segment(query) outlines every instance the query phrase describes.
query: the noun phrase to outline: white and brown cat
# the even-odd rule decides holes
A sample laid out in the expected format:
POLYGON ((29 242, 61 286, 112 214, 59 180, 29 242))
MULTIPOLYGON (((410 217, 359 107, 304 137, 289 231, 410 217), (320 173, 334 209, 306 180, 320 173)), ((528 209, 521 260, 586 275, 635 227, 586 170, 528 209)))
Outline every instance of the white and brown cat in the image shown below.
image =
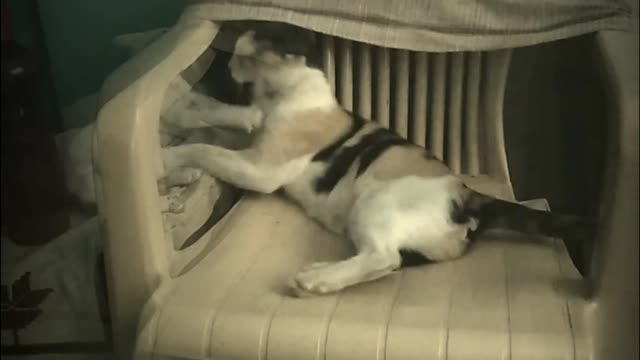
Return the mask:
POLYGON ((307 33, 290 25, 248 21, 228 23, 224 29, 241 33, 229 65, 233 76, 238 82, 253 82, 253 105, 265 115, 251 147, 243 150, 232 150, 208 144, 192 144, 163 148, 163 157, 166 170, 172 172, 180 168, 200 168, 211 175, 241 188, 262 193, 272 193, 280 189, 303 208, 306 213, 331 231, 352 241, 358 253, 354 256, 339 262, 310 264, 292 277, 290 287, 300 296, 331 293, 349 286, 383 277, 403 265, 403 259, 419 257, 432 261, 450 260, 463 255, 469 244, 469 234, 495 225, 518 231, 554 236, 577 238, 584 233, 583 220, 572 216, 561 216, 497 199, 471 190, 440 161, 432 157, 422 148, 409 143, 399 136, 373 122, 363 120, 347 112, 339 105, 323 72, 307 64, 306 51, 313 47, 313 38, 307 33), (291 44, 308 44, 307 49, 300 50, 291 44))

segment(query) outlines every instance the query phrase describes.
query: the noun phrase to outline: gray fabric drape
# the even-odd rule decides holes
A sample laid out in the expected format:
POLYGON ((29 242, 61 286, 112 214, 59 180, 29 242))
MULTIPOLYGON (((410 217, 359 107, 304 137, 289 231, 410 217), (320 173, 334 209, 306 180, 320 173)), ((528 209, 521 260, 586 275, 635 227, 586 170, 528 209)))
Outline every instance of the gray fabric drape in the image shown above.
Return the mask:
POLYGON ((434 52, 490 50, 524 46, 561 39, 601 30, 624 30, 629 24, 631 12, 629 6, 622 0, 413 0, 237 0, 233 1, 211 0, 196 0, 190 4, 183 16, 215 20, 242 20, 247 19, 281 21, 304 27, 318 32, 385 47, 434 52))

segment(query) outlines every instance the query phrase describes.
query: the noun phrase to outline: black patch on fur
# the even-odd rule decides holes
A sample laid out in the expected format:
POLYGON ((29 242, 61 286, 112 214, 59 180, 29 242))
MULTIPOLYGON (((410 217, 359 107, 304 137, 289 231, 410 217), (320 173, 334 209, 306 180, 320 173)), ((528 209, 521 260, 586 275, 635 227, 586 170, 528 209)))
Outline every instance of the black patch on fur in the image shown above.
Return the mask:
POLYGON ((401 263, 400 267, 402 268, 407 267, 411 267, 423 265, 433 262, 427 258, 421 253, 417 251, 410 249, 399 249, 399 253, 401 257, 401 263))
POLYGON ((311 161, 328 161, 334 154, 344 143, 358 132, 364 125, 366 121, 365 119, 359 116, 350 113, 352 121, 352 125, 348 132, 347 132, 340 137, 333 143, 324 148, 313 157, 311 161))
POLYGON ((571 241, 582 241, 592 233, 593 228, 588 220, 577 216, 557 214, 551 212, 532 209, 522 205, 490 197, 473 191, 468 197, 464 206, 464 213, 479 220, 479 226, 476 232, 480 233, 487 229, 496 228, 508 229, 526 234, 537 234, 545 236, 558 237, 571 241))
POLYGON ((499 200, 493 200, 483 205, 479 210, 477 215, 480 222, 480 228, 497 227, 501 227, 519 231, 526 233, 541 233, 546 235, 548 232, 543 229, 546 225, 546 221, 551 215, 546 212, 530 209, 518 204, 508 202, 499 200))
MULTIPOLYGON (((389 144, 396 141, 399 137, 386 129, 380 128, 362 137, 359 143, 351 146, 346 146, 333 157, 324 175, 317 180, 315 190, 318 192, 331 192, 340 180, 344 177, 355 161, 366 153, 369 148, 372 152, 368 157, 369 164, 365 164, 365 168, 385 150, 394 145, 389 144)), ((400 142, 405 144, 405 141, 400 142)))
POLYGON ((293 55, 304 56, 308 58, 312 57, 316 48, 316 42, 314 33, 306 29, 296 26, 284 23, 261 21, 257 21, 252 24, 256 32, 254 39, 258 44, 264 46, 273 51, 283 56, 288 54, 293 55))
POLYGON ((471 218, 471 214, 468 208, 466 208, 455 201, 456 200, 451 199, 449 209, 449 215, 452 222, 456 224, 465 224, 469 222, 471 218))

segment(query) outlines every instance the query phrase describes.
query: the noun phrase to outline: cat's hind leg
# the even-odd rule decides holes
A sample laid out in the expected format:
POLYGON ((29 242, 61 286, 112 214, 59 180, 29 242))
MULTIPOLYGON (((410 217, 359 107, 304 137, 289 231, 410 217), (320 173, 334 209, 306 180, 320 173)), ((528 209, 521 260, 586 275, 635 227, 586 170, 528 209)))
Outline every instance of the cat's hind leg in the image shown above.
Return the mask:
POLYGON ((304 268, 292 278, 289 285, 294 295, 300 297, 326 294, 338 291, 350 286, 369 281, 375 280, 383 277, 389 274, 399 267, 401 263, 401 258, 399 252, 395 251, 365 251, 345 260, 331 263, 319 263, 311 264, 304 268))

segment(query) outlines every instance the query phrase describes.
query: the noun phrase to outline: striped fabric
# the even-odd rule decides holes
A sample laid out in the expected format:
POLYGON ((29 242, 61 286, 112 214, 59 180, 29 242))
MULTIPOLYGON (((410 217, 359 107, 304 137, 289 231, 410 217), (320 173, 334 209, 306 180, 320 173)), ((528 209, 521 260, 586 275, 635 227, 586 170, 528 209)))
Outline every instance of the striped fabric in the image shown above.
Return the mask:
POLYGON ((601 30, 622 30, 629 26, 631 10, 624 0, 469 0, 347 0, 196 0, 188 7, 182 16, 215 20, 240 20, 249 19, 287 22, 322 33, 379 46, 408 50, 436 52, 492 50, 525 46, 561 39, 601 30))

